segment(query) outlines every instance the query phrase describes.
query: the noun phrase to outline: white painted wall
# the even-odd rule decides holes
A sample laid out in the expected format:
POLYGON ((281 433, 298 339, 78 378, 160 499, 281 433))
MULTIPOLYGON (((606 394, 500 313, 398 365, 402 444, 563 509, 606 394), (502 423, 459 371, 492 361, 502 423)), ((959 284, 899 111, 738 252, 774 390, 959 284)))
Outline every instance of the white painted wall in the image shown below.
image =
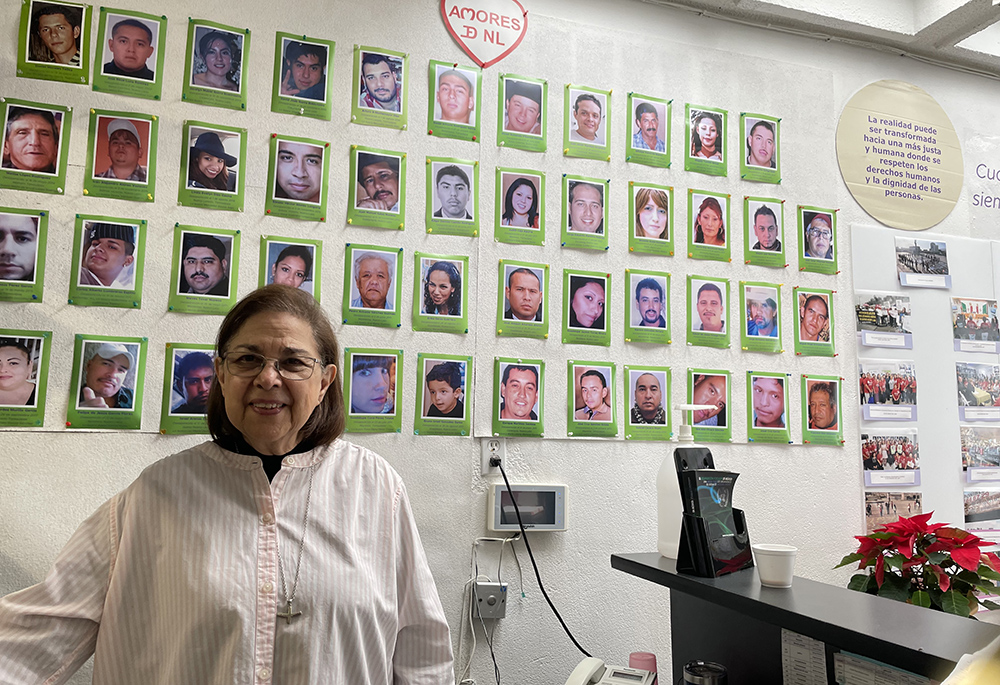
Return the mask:
MULTIPOLYGON (((830 571, 863 527, 851 286, 850 224, 872 221, 851 199, 837 172, 834 139, 837 116, 850 95, 870 81, 891 77, 912 81, 935 96, 952 117, 966 148, 967 173, 998 148, 995 134, 986 127, 1000 108, 993 82, 867 51, 708 20, 634 1, 548 0, 529 2, 529 34, 514 55, 485 73, 482 146, 423 136, 427 94, 421 84, 410 90, 410 131, 400 132, 350 125, 347 100, 336 103, 331 124, 268 113, 275 29, 335 38, 334 93, 343 95, 350 89, 351 47, 359 42, 409 51, 412 83, 424 84, 428 58, 468 62, 441 25, 437 2, 405 3, 377 0, 316 12, 303 5, 249 1, 236 13, 211 12, 192 0, 169 0, 157 7, 169 17, 164 99, 159 103, 107 96, 88 89, 13 78, 18 6, 4 8, 0 42, 0 95, 75 106, 66 198, 0 191, 0 205, 51 209, 45 303, 33 305, 0 304, 0 326, 55 330, 45 429, 4 432, 0 441, 0 594, 38 580, 76 525, 102 501, 131 481, 145 466, 200 439, 157 435, 164 341, 211 341, 219 319, 167 313, 167 256, 175 222, 240 229, 244 236, 239 292, 247 293, 256 281, 257 239, 263 232, 325 239, 324 305, 336 313, 340 306, 344 241, 360 241, 405 247, 404 303, 412 296, 412 251, 468 252, 479 275, 468 337, 336 326, 344 345, 389 345, 405 350, 403 433, 351 438, 386 455, 407 481, 422 535, 457 644, 462 591, 474 538, 483 534, 487 481, 480 477, 478 440, 412 436, 412 401, 416 353, 444 349, 476 353, 476 430, 485 431, 493 356, 543 357, 548 363, 547 439, 509 441, 508 472, 515 480, 566 483, 571 491, 570 531, 533 537, 533 547, 550 594, 580 641, 594 654, 621 665, 633 649, 654 651, 669 670, 669 605, 666 591, 610 569, 609 554, 655 549, 654 477, 668 446, 617 441, 565 440, 565 362, 576 357, 674 366, 674 404, 683 400, 685 369, 691 365, 734 370, 734 445, 713 447, 717 464, 742 473, 736 495, 757 541, 788 541, 800 546, 799 575, 843 585, 848 574, 830 571), (840 207, 840 276, 830 277, 740 265, 741 237, 735 240, 733 265, 686 260, 683 236, 672 260, 626 253, 627 181, 642 180, 674 184, 679 200, 690 187, 743 195, 775 192, 791 208, 798 203, 840 207), (483 208, 494 206, 490 169, 500 164, 533 167, 549 173, 548 216, 559 216, 558 174, 570 172, 611 177, 611 250, 605 255, 561 249, 553 233, 543 248, 493 244, 488 227, 479 241, 422 233, 424 158, 428 154, 480 159, 483 171, 483 208), (667 350, 623 343, 617 319, 610 350, 542 341, 494 338, 496 263, 502 255, 551 263, 556 284, 562 267, 606 266, 616 280, 609 303, 620 307, 623 269, 630 265, 669 270, 673 275, 674 344, 667 350), (792 330, 791 286, 832 287, 844 295, 836 303, 838 358, 816 359, 776 356, 685 347, 681 286, 687 273, 785 282, 785 331, 792 330), (550 106, 558 110, 567 81, 613 88, 613 161, 605 163, 562 158, 560 116, 549 119, 549 152, 537 155, 495 147, 496 75, 501 71, 549 78, 550 106), (151 341, 142 433, 71 433, 63 429, 73 333, 148 335, 151 341), (148 251, 162 256, 161 265, 147 268, 142 312, 77 308, 65 304, 70 268, 69 237, 76 212, 149 218, 148 251), (746 445, 742 402, 748 369, 844 375, 845 448, 746 445), (734 123, 741 111, 755 110, 783 116, 783 182, 779 188, 743 183, 733 169, 738 141, 730 135, 730 177, 720 180, 682 171, 682 113, 685 102, 725 107, 734 123), (158 201, 151 207, 81 196, 88 107, 129 109, 160 115, 158 201), (250 142, 245 215, 175 207, 182 121, 186 118, 246 126, 250 142), (253 30, 247 114, 183 104, 179 97, 187 17, 246 23, 253 30), (268 135, 274 131, 330 140, 332 188, 327 224, 318 226, 262 216, 268 135), (357 143, 408 152, 408 229, 401 235, 345 226, 348 146, 357 143), (674 98, 673 169, 665 172, 624 164, 625 96, 631 89, 674 98)), ((507 683, 561 683, 579 658, 552 617, 526 567, 526 599, 514 593, 496 633, 496 655, 507 683)), ((994 217, 968 209, 970 180, 958 207, 934 232, 988 238, 996 234, 994 217)), ((472 670, 479 685, 492 682, 492 665, 482 643, 472 670)), ((962 503, 927 500, 926 506, 955 521, 962 503)), ((801 411, 796 392, 790 404, 790 423, 798 443, 801 411)), ((958 453, 923 456, 958 463, 958 453)), ((138 0, 122 0, 121 7, 145 8, 138 0)), ((508 561, 503 577, 513 580, 516 570, 508 561)), ((794 254, 794 230, 785 237, 794 254)))

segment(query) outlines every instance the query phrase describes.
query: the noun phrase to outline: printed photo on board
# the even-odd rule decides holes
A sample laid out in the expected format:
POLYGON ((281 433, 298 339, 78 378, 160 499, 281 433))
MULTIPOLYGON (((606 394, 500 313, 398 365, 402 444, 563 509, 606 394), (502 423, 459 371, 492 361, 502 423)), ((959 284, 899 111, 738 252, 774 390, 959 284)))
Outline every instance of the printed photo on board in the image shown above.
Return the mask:
POLYGON ((230 280, 229 267, 232 245, 232 237, 227 235, 217 235, 184 231, 181 239, 180 272, 178 293, 209 297, 230 297, 230 280))
POLYGON ((894 432, 881 431, 877 432, 869 431, 861 433, 863 465, 866 471, 906 470, 913 470, 919 468, 919 452, 916 431, 911 429, 902 429, 894 432))
POLYGON ((77 69, 81 69, 81 46, 84 41, 84 31, 90 28, 82 26, 83 7, 79 5, 31 1, 31 16, 28 28, 27 61, 46 64, 51 64, 77 69))
POLYGON ((752 286, 744 286, 744 298, 746 305, 746 336, 771 337, 778 337, 780 323, 778 318, 777 289, 772 287, 752 286))
POLYGON ((356 208, 365 209, 398 214, 400 194, 400 158, 396 156, 357 151, 357 182, 359 187, 356 193, 356 208))
POLYGON ((293 244, 275 241, 267 243, 268 284, 275 283, 297 288, 314 295, 312 272, 315 246, 306 244, 293 244))
POLYGON ((435 359, 425 359, 423 373, 424 387, 421 416, 428 418, 465 419, 465 396, 466 362, 435 359))
POLYGON ((435 316, 461 316, 462 290, 462 275, 463 263, 459 261, 438 260, 434 258, 421 258, 421 268, 423 287, 423 295, 420 313, 435 316))
POLYGON ((692 403, 700 405, 713 406, 712 409, 695 410, 692 414, 693 425, 702 426, 726 427, 728 415, 727 397, 727 376, 712 374, 696 374, 693 379, 692 398, 692 403))
POLYGON ((192 64, 191 85, 223 91, 241 92, 242 72, 242 56, 243 36, 209 26, 195 26, 192 64))
POLYGON ((997 307, 997 301, 977 298, 951 298, 951 312, 953 327, 953 338, 957 340, 994 341, 1000 340, 1000 330, 998 330, 997 307))
POLYGON ((474 125, 476 120, 474 110, 476 102, 475 86, 478 80, 477 73, 448 65, 436 65, 436 72, 434 120, 466 125, 474 125))
POLYGON ((394 415, 396 407, 394 393, 396 382, 395 376, 397 359, 395 355, 365 355, 355 354, 351 356, 350 414, 373 414, 394 415))
POLYGON ((609 422, 613 420, 612 406, 614 399, 611 387, 611 367, 588 367, 576 364, 573 368, 574 376, 574 421, 609 422))
POLYGON ((607 279, 603 277, 584 275, 570 275, 569 309, 567 327, 571 329, 584 329, 602 331, 606 329, 605 309, 606 289, 607 279))
POLYGON ((802 224, 804 228, 803 244, 805 257, 816 259, 833 260, 835 245, 832 216, 828 213, 803 210, 802 224))
POLYGON ((239 158, 232 153, 240 153, 240 134, 228 131, 214 130, 193 126, 189 129, 190 145, 188 152, 187 179, 186 187, 220 192, 235 193, 237 189, 237 176, 239 172, 239 158))
POLYGON ((773 428, 786 429, 785 388, 785 377, 763 376, 751 376, 753 409, 753 428, 773 428))
POLYGON ((725 333, 727 304, 719 282, 693 279, 690 287, 695 296, 691 308, 694 314, 691 318, 691 330, 715 333, 725 333))
POLYGON ((583 143, 603 147, 606 143, 607 132, 604 123, 604 113, 606 109, 606 94, 570 89, 569 94, 569 100, 572 104, 570 115, 570 128, 569 141, 583 143))
POLYGON ((896 237, 895 242, 896 266, 898 273, 905 273, 945 275, 949 274, 949 268, 946 242, 940 240, 930 241, 896 237))
POLYGON ((523 364, 503 363, 500 370, 501 374, 500 386, 498 390, 500 401, 498 405, 499 419, 503 421, 510 421, 538 422, 537 412, 541 399, 539 392, 540 383, 539 372, 539 366, 535 364, 523 364))
POLYGON ((721 115, 715 112, 696 110, 691 110, 691 127, 690 154, 692 158, 706 159, 711 161, 724 162, 723 154, 725 135, 723 129, 721 115))
POLYGON ((669 195, 664 191, 659 189, 639 186, 633 186, 635 214, 634 235, 638 238, 669 240, 670 236, 670 230, 669 195))
POLYGON ((357 309, 375 309, 387 311, 395 311, 395 290, 393 283, 395 279, 396 252, 365 250, 353 255, 353 278, 350 295, 350 307, 357 309))
POLYGON ((632 149, 654 152, 665 153, 665 136, 664 132, 666 125, 665 106, 661 103, 637 99, 632 99, 635 106, 631 142, 632 149))
POLYGON ((504 266, 505 272, 504 308, 503 319, 531 322, 544 322, 544 273, 541 269, 509 265, 504 266))
POLYGON ((328 54, 328 47, 320 44, 284 38, 282 49, 283 58, 281 67, 279 93, 283 96, 325 102, 326 98, 326 81, 328 54))
POLYGON ((43 343, 43 338, 15 337, 0 337, 0 406, 37 407, 36 389, 43 343))
POLYGON ((59 166, 62 116, 61 112, 25 106, 7 106, 1 168, 22 172, 55 175, 59 166))
POLYGON ((360 91, 358 95, 358 106, 366 108, 397 112, 401 112, 402 80, 402 61, 396 57, 374 52, 362 52, 360 63, 360 91))
POLYGON ((630 327, 666 328, 665 310, 666 304, 666 278, 661 276, 651 276, 643 274, 630 273, 630 292, 634 294, 630 315, 630 327))
POLYGON ((136 380, 136 364, 139 352, 139 344, 96 341, 84 341, 83 356, 84 361, 80 370, 80 393, 76 403, 76 409, 121 410, 132 410, 136 380))
POLYGON ((893 293, 860 293, 856 294, 856 319, 858 331, 872 331, 894 333, 911 333, 910 324, 911 305, 909 296, 893 293))
POLYGON ((568 213, 567 230, 573 232, 604 234, 604 185, 575 180, 568 183, 568 206, 564 209, 568 213))
POLYGON ((103 287, 127 290, 135 290, 136 247, 138 226, 133 225, 86 221, 82 226, 83 234, 81 242, 82 250, 77 286, 103 287))
POLYGON ((38 246, 38 217, 18 214, 0 213, 0 281, 9 281, 27 283, 34 283, 38 246))
POLYGON ((502 194, 504 203, 501 214, 501 225, 538 229, 542 200, 540 196, 541 178, 537 176, 516 174, 502 171, 501 176, 502 194))
POLYGON ((476 191, 471 182, 475 175, 473 167, 469 165, 440 162, 433 162, 431 166, 434 182, 434 195, 432 199, 433 217, 455 220, 472 221, 474 217, 471 212, 475 205, 473 200, 476 191))
POLYGON ((976 467, 1000 467, 1000 427, 992 426, 960 426, 960 436, 963 468, 976 467))
POLYGON ((864 360, 859 363, 859 383, 861 404, 878 405, 915 405, 917 385, 915 373, 915 365, 912 361, 864 360))
POLYGON ((171 384, 171 402, 170 415, 206 415, 208 398, 215 375, 213 357, 205 351, 173 348, 173 376, 171 384))
POLYGON ((1000 365, 983 363, 964 362, 958 361, 956 365, 956 377, 959 406, 997 406, 1000 401, 1000 365))
POLYGON ((779 203, 760 202, 751 204, 750 208, 753 212, 752 222, 752 237, 748 236, 748 240, 755 240, 750 250, 757 251, 765 251, 780 252, 782 248, 780 239, 781 229, 778 218, 781 213, 781 208, 779 203))
POLYGON ((776 168, 775 159, 775 154, 777 150, 777 143, 774 124, 770 120, 754 119, 747 117, 745 121, 746 165, 772 169, 776 168))
POLYGON ((837 431, 839 426, 838 407, 839 388, 837 381, 827 380, 806 380, 808 408, 808 429, 815 431, 837 431))
POLYGON ((800 289, 797 293, 798 307, 798 340, 804 342, 830 342, 829 316, 829 297, 826 293, 807 292, 800 289))
POLYGON ((537 83, 505 78, 504 83, 504 95, 505 109, 503 125, 503 131, 542 136, 541 125, 543 115, 542 86, 537 83))
POLYGON ((108 12, 105 35, 109 37, 103 52, 103 62, 101 73, 105 75, 149 81, 155 80, 156 58, 154 54, 156 41, 160 28, 159 21, 115 14, 108 12))
POLYGON ((665 393, 666 387, 666 372, 658 371, 629 368, 629 386, 630 402, 629 425, 666 425, 665 393))
POLYGON ((121 118, 101 115, 97 117, 97 130, 94 138, 95 148, 93 156, 94 161, 93 178, 98 178, 146 185, 150 131, 150 123, 146 120, 121 118))
POLYGON ((693 228, 694 242, 714 247, 725 247, 727 238, 726 234, 725 217, 728 212, 724 204, 728 204, 728 199, 724 197, 708 196, 695 193, 692 197, 692 208, 696 207, 693 218, 693 228))
POLYGON ((323 184, 323 162, 324 148, 321 146, 279 139, 275 150, 275 185, 273 189, 273 198, 318 205, 321 201, 323 184))

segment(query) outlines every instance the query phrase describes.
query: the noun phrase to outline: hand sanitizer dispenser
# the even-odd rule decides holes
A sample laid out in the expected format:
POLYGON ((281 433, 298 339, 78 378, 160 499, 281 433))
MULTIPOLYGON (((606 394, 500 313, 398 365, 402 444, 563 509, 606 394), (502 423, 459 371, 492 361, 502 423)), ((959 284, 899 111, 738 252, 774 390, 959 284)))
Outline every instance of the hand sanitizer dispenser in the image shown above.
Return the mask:
POLYGON ((662 556, 677 559, 678 554, 684 507, 679 486, 678 469, 676 465, 679 457, 689 464, 689 468, 714 468, 711 453, 706 447, 694 444, 691 423, 691 412, 701 409, 710 410, 715 406, 686 404, 680 405, 681 415, 681 423, 679 427, 679 445, 675 449, 673 455, 665 458, 657 474, 658 540, 657 549, 662 556))

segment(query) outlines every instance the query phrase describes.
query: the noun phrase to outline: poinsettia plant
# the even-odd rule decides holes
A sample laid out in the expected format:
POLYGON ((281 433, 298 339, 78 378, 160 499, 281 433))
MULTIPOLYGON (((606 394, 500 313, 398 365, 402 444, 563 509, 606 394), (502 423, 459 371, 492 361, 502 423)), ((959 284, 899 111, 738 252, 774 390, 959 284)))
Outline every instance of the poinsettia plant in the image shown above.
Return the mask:
POLYGON ((856 537, 860 544, 857 551, 844 557, 835 569, 858 562, 858 569, 867 573, 854 574, 847 588, 967 617, 976 612, 980 605, 989 610, 1000 609, 1000 604, 980 598, 977 593, 996 594, 1000 577, 1000 557, 995 553, 980 550, 992 544, 968 532, 942 523, 929 523, 933 512, 899 520, 879 527, 872 534, 856 537))

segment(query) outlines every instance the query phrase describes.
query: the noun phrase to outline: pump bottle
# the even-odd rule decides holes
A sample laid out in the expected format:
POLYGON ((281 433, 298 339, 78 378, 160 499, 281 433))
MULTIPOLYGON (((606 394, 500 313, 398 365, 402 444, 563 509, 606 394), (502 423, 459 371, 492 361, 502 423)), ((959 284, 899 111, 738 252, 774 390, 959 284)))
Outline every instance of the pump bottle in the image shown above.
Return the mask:
MULTIPOLYGON (((682 523, 683 509, 676 463, 677 456, 684 456, 686 452, 697 450, 702 454, 706 447, 694 443, 691 424, 692 412, 696 410, 711 410, 716 408, 711 405, 703 405, 685 404, 680 406, 682 423, 679 428, 678 444, 673 453, 664 459, 658 472, 656 481, 658 534, 657 550, 663 556, 677 560, 682 523)), ((692 453, 692 464, 696 461, 692 453)))

